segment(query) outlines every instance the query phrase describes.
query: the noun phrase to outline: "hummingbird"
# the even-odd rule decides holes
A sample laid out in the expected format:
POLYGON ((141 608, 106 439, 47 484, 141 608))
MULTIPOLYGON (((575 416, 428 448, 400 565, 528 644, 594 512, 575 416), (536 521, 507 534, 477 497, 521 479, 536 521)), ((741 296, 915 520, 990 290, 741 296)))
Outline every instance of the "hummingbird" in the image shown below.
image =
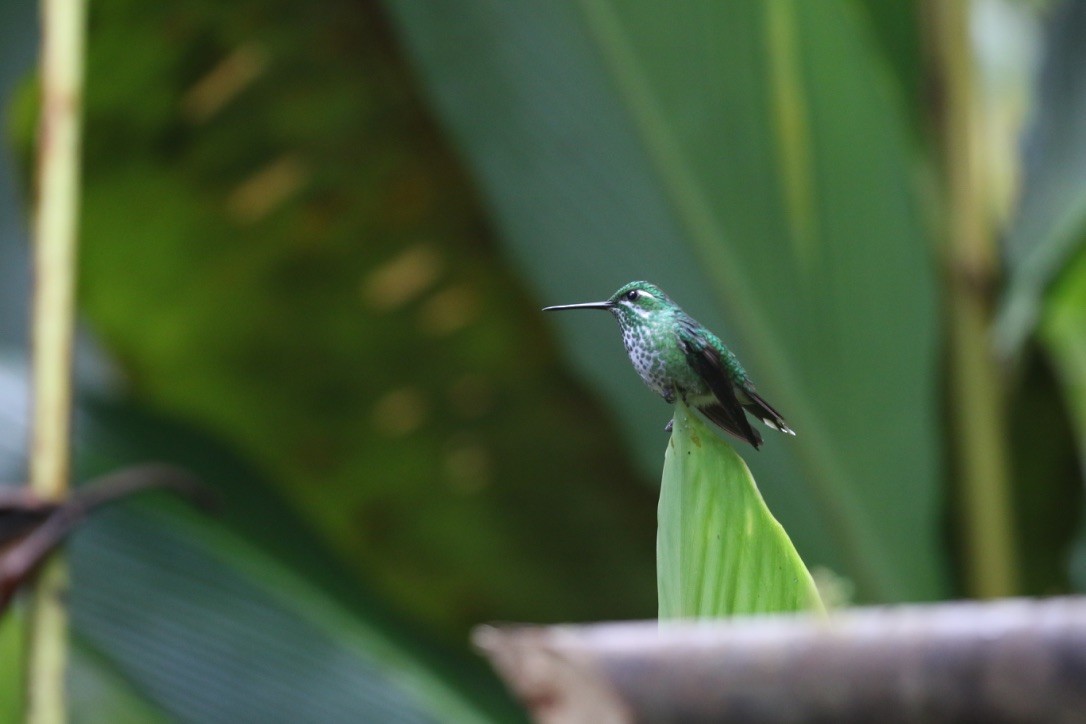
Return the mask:
POLYGON ((635 369, 645 384, 670 404, 680 399, 727 433, 747 442, 758 450, 763 440, 747 418, 747 412, 772 429, 791 435, 795 433, 776 410, 755 391, 754 385, 734 354, 708 329, 688 315, 658 287, 646 281, 634 281, 623 286, 606 301, 544 307, 543 312, 573 309, 600 309, 610 311, 620 324, 625 348, 635 369))

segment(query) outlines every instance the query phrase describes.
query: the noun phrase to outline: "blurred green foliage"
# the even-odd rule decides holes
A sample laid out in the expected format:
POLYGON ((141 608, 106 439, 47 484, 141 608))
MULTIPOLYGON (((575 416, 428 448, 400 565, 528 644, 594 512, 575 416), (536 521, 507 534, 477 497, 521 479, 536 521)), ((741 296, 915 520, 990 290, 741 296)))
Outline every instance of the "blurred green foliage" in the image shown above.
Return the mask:
POLYGON ((1005 355, 1017 354, 1045 314, 1046 293, 1081 247, 1086 221, 1086 125, 1079 122, 1086 110, 1086 46, 1080 41, 1086 25, 1086 5, 1067 1, 1052 8, 1046 28, 1044 54, 1037 81, 1032 123, 1024 142, 1021 198, 1002 243, 1007 263, 1008 283, 1002 299, 997 339, 1005 355))
MULTIPOLYGON (((432 4, 393 0, 388 4, 458 145, 465 149, 516 256, 548 302, 602 297, 628 278, 649 278, 724 338, 797 431, 796 440, 774 440, 748 460, 769 504, 809 563, 847 571, 868 601, 933 598, 947 593, 939 527, 940 453, 937 434, 938 322, 930 239, 913 174, 909 117, 888 57, 905 64, 908 52, 880 47, 872 18, 884 11, 847 2, 691 3, 680 6, 594 2, 432 4)), ((627 438, 652 470, 660 465, 656 429, 663 416, 634 381, 613 373, 623 354, 607 321, 558 320, 575 364, 600 387, 626 423, 627 438)))
MULTIPOLYGON (((632 278, 650 278, 726 339, 799 433, 745 456, 767 501, 806 559, 856 582, 861 601, 938 598, 959 592, 952 440, 945 433, 938 248, 943 209, 933 169, 942 152, 928 120, 937 97, 921 52, 928 16, 917 2, 755 0, 680 4, 594 0, 428 3, 411 0, 94 1, 89 33, 81 308, 114 369, 102 379, 81 372, 80 477, 154 457, 198 471, 223 497, 215 520, 158 499, 123 506, 92 522, 73 542, 73 702, 78 720, 237 720, 244 715, 317 720, 357 715, 407 720, 516 718, 515 708, 465 643, 468 626, 486 620, 560 621, 654 616, 655 489, 668 411, 630 373, 612 321, 570 317, 545 327, 538 305, 600 298, 632 278)), ((1070 1, 1051 11, 1024 154, 1021 206, 1006 212, 1003 338, 1020 363, 1007 377, 1023 593, 1052 593, 1086 585, 1080 460, 1086 447, 1082 203, 1086 190, 1081 6, 1070 1)), ((8 109, 20 154, 29 165, 35 108, 32 83, 8 109)), ((4 339, 0 397, 23 382, 4 339)), ((6 440, 22 440, 25 409, 0 414, 6 440)), ((20 445, 0 446, 6 478, 18 478, 20 445)), ((10 616, 0 631, 4 663, 18 645, 10 616)), ((26 310, 8 305, 0 330, 16 329, 26 310)), ((30 15, 0 31, 25 34, 30 15)))
POLYGON ((160 5, 117 0, 97 6, 89 55, 83 269, 83 306, 110 350, 122 360, 142 400, 214 431, 256 463, 340 555, 405 610, 462 638, 469 623, 495 616, 532 620, 651 614, 651 492, 638 484, 615 439, 598 433, 604 419, 565 378, 530 306, 501 265, 465 179, 422 110, 374 6, 324 2, 319 12, 298 2, 160 5))

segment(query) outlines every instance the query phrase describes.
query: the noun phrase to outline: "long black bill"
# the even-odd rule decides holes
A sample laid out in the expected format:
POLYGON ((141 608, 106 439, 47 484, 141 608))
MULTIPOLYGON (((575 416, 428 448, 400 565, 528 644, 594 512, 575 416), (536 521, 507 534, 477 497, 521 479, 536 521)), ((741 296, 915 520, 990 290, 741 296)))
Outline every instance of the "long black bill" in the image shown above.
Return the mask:
POLYGON ((542 311, 553 311, 573 309, 602 309, 606 310, 611 309, 614 305, 609 301, 585 303, 563 305, 558 305, 545 307, 542 311))

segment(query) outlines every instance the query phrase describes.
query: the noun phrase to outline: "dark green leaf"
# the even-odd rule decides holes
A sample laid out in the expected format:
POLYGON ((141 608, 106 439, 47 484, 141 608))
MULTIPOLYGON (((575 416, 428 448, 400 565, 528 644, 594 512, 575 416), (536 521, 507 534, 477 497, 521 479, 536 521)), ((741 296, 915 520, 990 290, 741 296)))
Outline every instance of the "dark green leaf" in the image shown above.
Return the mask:
MULTIPOLYGON (((1077 439, 1082 475, 1086 478, 1086 254, 1079 254, 1075 261, 1065 272, 1045 303, 1045 316, 1040 329, 1041 339, 1051 359, 1061 382, 1077 439)), ((1071 579, 1078 591, 1086 591, 1086 510, 1080 510, 1078 535, 1070 560, 1071 579)))
POLYGON ((246 718, 331 721, 356 718, 405 721, 440 720, 450 714, 475 721, 511 715, 513 711, 480 661, 434 647, 400 623, 264 481, 209 440, 125 406, 94 403, 85 419, 85 467, 92 472, 129 463, 136 455, 170 459, 195 471, 220 495, 219 514, 214 520, 168 500, 125 506, 96 515, 76 536, 70 550, 73 569, 73 626, 81 645, 118 677, 172 717, 190 721, 235 721, 246 718))
POLYGON ((1048 19, 1042 67, 1032 121, 1024 147, 1024 173, 1020 203, 1010 228, 1004 237, 1009 279, 997 325, 997 342, 1002 352, 1009 355, 1017 353, 1042 316, 1043 299, 1048 287, 1081 243, 1086 222, 1086 125, 1082 121, 1086 114, 1086 45, 1081 41, 1086 29, 1086 4, 1072 1, 1058 4, 1048 19))
MULTIPOLYGON (((795 426, 798 438, 772 441, 749 460, 770 505, 808 561, 829 565, 855 578, 867 599, 931 598, 945 591, 939 540, 935 287, 927 237, 913 187, 908 126, 865 14, 848 2, 693 2, 671 5, 649 2, 458 3, 455 7, 409 0, 387 0, 402 34, 453 138, 465 150, 509 248, 548 304, 595 299, 633 278, 651 278, 732 343, 763 391, 795 426)), ((664 412, 627 372, 617 335, 606 318, 556 320, 578 369, 611 401, 646 469, 658 464, 664 412)))
POLYGON ((345 0, 322 2, 319 9, 285 0, 180 4, 109 0, 98 4, 88 52, 87 143, 82 290, 87 314, 109 349, 120 359, 141 400, 211 429, 267 473, 266 479, 345 561, 392 603, 463 646, 469 626, 487 618, 539 620, 648 616, 652 611, 652 493, 641 486, 590 400, 566 378, 535 314, 486 236, 468 185, 411 91, 411 82, 374 7, 345 0), (215 82, 226 82, 232 92, 220 97, 215 82))

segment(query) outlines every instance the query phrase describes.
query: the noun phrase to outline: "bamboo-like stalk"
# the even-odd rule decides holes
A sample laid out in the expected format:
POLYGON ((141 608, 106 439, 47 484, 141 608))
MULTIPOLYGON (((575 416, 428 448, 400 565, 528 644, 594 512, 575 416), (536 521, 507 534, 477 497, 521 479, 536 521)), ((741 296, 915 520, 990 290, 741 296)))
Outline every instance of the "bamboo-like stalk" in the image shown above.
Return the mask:
MULTIPOLYGON (((38 137, 37 197, 32 344, 34 413, 30 457, 30 485, 42 499, 63 499, 67 494, 70 462, 71 382, 80 165, 82 99, 86 13, 85 0, 42 0, 41 115, 38 137)), ((35 591, 29 625, 26 721, 44 723, 63 722, 66 717, 65 679, 67 615, 65 606, 67 573, 63 560, 55 558, 42 572, 35 591)))
POLYGON ((977 78, 969 31, 969 0, 932 0, 928 7, 935 63, 943 104, 940 117, 944 148, 946 246, 945 251, 947 290, 946 298, 950 361, 949 377, 958 486, 961 493, 965 573, 968 593, 982 598, 1014 594, 1018 587, 1010 497, 1006 399, 992 341, 991 294, 996 280, 997 262, 993 220, 988 212, 986 172, 982 147, 982 121, 977 102, 977 78))

